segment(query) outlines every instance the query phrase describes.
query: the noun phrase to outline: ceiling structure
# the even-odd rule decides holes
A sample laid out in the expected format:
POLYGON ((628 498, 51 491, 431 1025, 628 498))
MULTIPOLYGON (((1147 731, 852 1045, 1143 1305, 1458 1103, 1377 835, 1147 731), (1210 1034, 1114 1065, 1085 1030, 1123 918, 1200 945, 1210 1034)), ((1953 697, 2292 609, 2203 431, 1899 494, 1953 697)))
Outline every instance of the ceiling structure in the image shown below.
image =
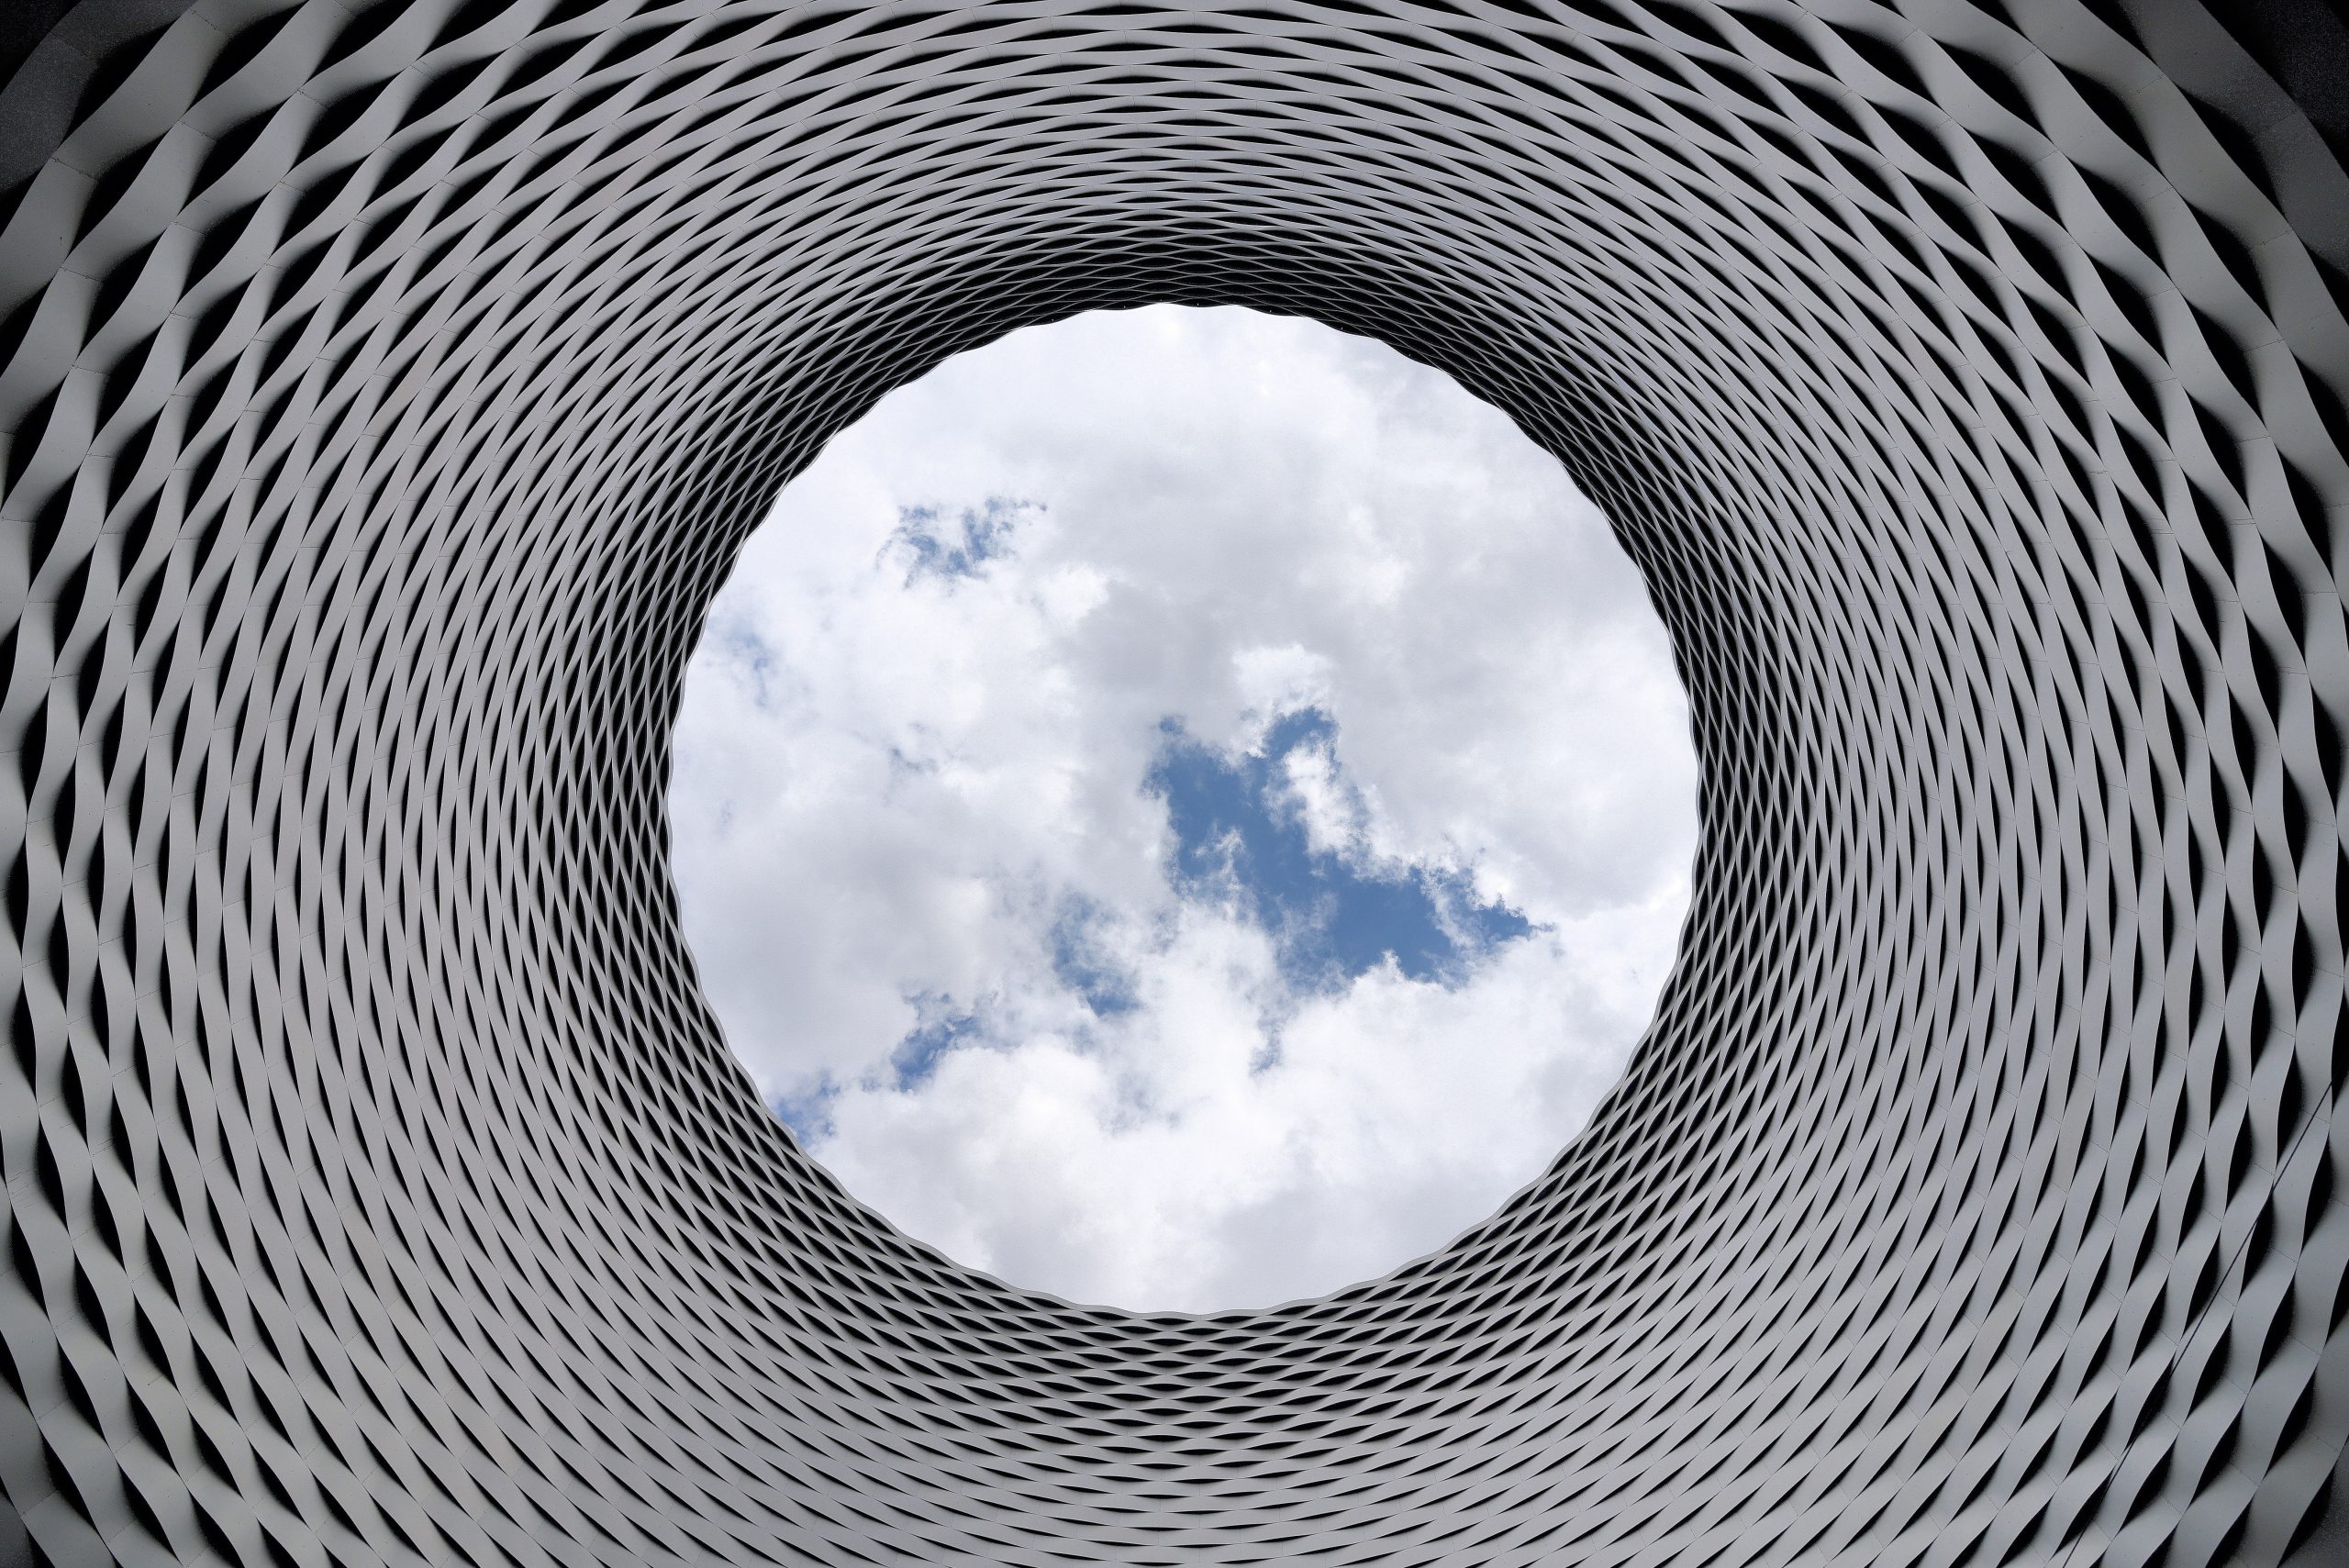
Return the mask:
POLYGON ((0 1062, 0 1558, 61 1562, 2316 1564, 2349 1549, 2334 1478, 2349 1429, 2349 1218, 2339 1192, 2349 523, 2349 214, 2337 21, 2315 5, 2205 10, 2192 0, 1770 0, 795 6, 694 0, 83 0, 19 40, 0 122, 0 817, 10 1051, 0 1062), (727 1054, 678 932, 662 821, 671 722, 707 603, 780 484, 885 391, 1019 325, 1158 300, 1296 313, 1388 341, 1508 411, 1610 514, 1675 640, 1703 767, 1705 837, 1681 959, 1624 1082, 1543 1177, 1442 1251, 1323 1299, 1196 1318, 1088 1308, 980 1276, 895 1231, 800 1153, 727 1054))

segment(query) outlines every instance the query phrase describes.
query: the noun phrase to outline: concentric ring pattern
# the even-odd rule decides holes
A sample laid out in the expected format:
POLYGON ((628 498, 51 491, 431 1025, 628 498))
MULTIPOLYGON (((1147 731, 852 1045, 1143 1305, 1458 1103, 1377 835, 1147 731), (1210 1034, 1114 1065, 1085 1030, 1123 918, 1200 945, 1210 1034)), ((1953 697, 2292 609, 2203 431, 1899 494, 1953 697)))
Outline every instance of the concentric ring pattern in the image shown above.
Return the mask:
POLYGON ((2349 1550, 2332 1481, 2349 1428, 2342 1078, 2349 207, 2340 140, 2194 0, 1589 0, 804 6, 706 0, 83 0, 37 41, 0 101, 13 191, 0 202, 0 662, 10 1049, 0 1070, 7 1225, 0 1283, 0 1560, 139 1562, 2320 1563, 2349 1550), (1609 509, 1676 639, 1705 771, 1706 841, 1681 962, 1627 1080, 1545 1177, 1444 1251, 1325 1300, 1191 1319, 1083 1308, 981 1278, 890 1230, 798 1153, 726 1055, 676 931, 662 822, 670 719, 704 606, 778 484, 884 390, 1016 325, 1152 300, 1251 305, 1381 337, 1505 407, 1609 509))

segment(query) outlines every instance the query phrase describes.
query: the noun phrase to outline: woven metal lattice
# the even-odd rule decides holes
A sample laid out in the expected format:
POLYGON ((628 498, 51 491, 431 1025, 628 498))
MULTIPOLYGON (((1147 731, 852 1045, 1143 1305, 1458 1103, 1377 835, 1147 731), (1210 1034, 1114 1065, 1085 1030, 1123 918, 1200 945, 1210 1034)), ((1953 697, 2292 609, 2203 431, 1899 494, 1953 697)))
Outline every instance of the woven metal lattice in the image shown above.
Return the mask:
POLYGON ((1626 0, 839 6, 682 0, 84 0, 38 39, 1 100, 0 817, 10 1051, 0 1067, 0 1555, 59 1562, 2266 1563, 2346 1549, 2325 1510, 2349 1424, 2349 1217, 2339 1195, 2349 508, 2349 187, 2332 142, 2199 6, 2044 0, 1626 0), (1320 1301, 1197 1318, 1087 1309, 982 1278, 895 1232, 800 1155, 726 1055, 677 933, 662 822, 670 719, 705 606, 778 485, 888 387, 1016 325, 1157 299, 1295 312, 1386 339, 1505 408, 1609 509, 1676 641, 1704 772, 1705 839, 1682 958, 1625 1081, 1544 1177, 1443 1251, 1320 1301))

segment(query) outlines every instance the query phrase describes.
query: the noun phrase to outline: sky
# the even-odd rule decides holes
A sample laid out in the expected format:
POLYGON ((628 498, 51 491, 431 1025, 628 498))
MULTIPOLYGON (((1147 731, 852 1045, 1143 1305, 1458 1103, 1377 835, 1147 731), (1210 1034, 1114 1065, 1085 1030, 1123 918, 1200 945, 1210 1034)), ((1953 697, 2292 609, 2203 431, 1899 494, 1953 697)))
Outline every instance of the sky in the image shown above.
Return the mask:
POLYGON ((1292 317, 1159 306, 1017 331, 890 394, 786 486, 716 601, 685 681, 669 802, 680 910, 703 984, 736 1056, 805 1149, 892 1223, 970 1266, 1081 1302, 1163 1312, 1264 1307, 1376 1277, 1451 1240, 1544 1171, 1620 1075, 1676 952, 1698 824, 1686 698, 1638 573, 1555 461, 1447 377, 1375 343, 1292 317))

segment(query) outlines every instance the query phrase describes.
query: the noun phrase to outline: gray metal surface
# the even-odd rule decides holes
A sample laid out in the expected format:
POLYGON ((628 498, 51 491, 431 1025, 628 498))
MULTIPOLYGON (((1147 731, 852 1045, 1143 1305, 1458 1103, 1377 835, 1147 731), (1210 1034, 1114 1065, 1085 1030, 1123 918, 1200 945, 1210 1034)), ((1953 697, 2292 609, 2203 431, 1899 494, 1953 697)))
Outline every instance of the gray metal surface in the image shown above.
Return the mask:
POLYGON ((0 837, 9 1050, 0 1060, 0 1562, 2211 1564, 2340 1561, 2328 1486, 2349 1430, 2342 1073, 2349 190, 2332 143, 2235 35, 2288 57, 2292 34, 2221 28, 2196 6, 2003 0, 1306 4, 822 7, 657 0, 86 3, 27 48, 0 110, 19 183, 0 204, 0 837), (884 390, 1012 326, 1151 299, 1252 305, 1379 336, 1505 407, 1609 509, 1677 641, 1704 770, 1705 840, 1682 959, 1625 1082, 1543 1178, 1443 1251, 1320 1301, 1192 1318, 1090 1309, 1006 1287, 897 1235, 798 1153, 726 1054, 677 932, 662 819, 672 713, 706 603, 776 487, 884 390))

